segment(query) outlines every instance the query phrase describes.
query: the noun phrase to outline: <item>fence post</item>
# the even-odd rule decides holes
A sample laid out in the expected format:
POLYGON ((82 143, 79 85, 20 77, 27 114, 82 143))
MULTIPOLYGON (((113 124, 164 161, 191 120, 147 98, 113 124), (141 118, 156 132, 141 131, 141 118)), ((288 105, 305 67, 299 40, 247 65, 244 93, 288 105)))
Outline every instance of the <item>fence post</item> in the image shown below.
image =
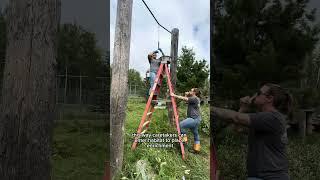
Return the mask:
POLYGON ((82 77, 80 73, 80 96, 79 94, 80 98, 79 96, 80 100, 81 101, 79 101, 81 105, 82 103, 82 77))
POLYGON ((56 74, 56 103, 59 103, 59 78, 56 74))
POLYGON ((66 105, 66 101, 68 100, 66 100, 67 94, 67 80, 68 82, 67 73, 67 69, 68 69, 66 64, 65 71, 65 85, 64 98, 64 102, 66 105))

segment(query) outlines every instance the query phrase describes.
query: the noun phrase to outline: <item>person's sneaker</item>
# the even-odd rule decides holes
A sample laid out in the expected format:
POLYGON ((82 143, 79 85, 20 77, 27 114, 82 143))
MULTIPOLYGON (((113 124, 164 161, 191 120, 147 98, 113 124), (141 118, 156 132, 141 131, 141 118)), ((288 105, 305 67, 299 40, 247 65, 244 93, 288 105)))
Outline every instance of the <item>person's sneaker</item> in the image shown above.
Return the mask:
POLYGON ((194 144, 193 149, 195 152, 199 153, 201 148, 200 144, 194 144))

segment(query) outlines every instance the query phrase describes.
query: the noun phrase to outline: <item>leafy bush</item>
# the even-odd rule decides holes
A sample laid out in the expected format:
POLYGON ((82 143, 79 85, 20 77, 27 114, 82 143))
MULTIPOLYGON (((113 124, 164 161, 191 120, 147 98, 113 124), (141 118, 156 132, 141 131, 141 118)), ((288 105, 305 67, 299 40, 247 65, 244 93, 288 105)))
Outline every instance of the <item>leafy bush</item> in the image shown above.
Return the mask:
POLYGON ((302 108, 310 108, 315 107, 319 105, 320 105, 319 102, 320 95, 319 90, 318 90, 315 88, 303 88, 305 89, 300 89, 293 91, 294 97, 297 104, 297 107, 302 108))
POLYGON ((199 130, 203 132, 208 135, 210 135, 210 110, 209 105, 205 105, 201 107, 201 117, 202 119, 199 130))

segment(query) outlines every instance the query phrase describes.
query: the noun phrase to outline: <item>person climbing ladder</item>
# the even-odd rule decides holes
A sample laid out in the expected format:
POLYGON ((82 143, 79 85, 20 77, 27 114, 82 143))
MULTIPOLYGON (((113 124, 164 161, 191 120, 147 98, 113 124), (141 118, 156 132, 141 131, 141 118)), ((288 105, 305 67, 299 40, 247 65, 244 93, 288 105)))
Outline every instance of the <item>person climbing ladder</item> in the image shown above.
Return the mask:
POLYGON ((190 91, 185 93, 185 96, 179 96, 172 93, 171 94, 173 97, 187 101, 188 105, 187 112, 187 118, 179 123, 180 127, 181 134, 183 138, 184 143, 187 143, 188 139, 186 135, 186 130, 187 128, 191 129, 193 134, 194 134, 194 143, 193 148, 195 152, 200 152, 200 139, 198 131, 198 127, 199 127, 201 121, 200 106, 200 90, 197 88, 192 88, 190 91))
POLYGON ((157 50, 155 51, 154 51, 148 54, 148 59, 150 66, 150 84, 149 95, 150 95, 152 87, 153 87, 157 72, 160 66, 161 60, 156 58, 158 57, 157 56, 158 50, 157 50))
MULTIPOLYGON (((133 149, 134 151, 137 146, 140 135, 145 133, 148 129, 151 122, 151 118, 154 111, 157 100, 157 95, 154 93, 158 94, 160 90, 162 84, 162 80, 165 78, 167 79, 167 83, 169 90, 170 93, 175 91, 174 90, 171 82, 171 78, 170 71, 168 65, 168 63, 169 65, 171 60, 170 56, 165 56, 163 52, 162 53, 163 56, 160 59, 160 66, 155 78, 153 87, 152 88, 147 102, 140 122, 138 127, 137 132, 134 136, 134 141, 131 147, 132 151, 133 149)), ((177 109, 175 98, 172 96, 170 97, 173 109, 174 120, 176 129, 178 134, 180 135, 181 134, 179 122, 179 115, 177 109)), ((184 161, 185 157, 184 145, 183 143, 182 136, 179 136, 179 141, 181 152, 182 158, 184 161)))

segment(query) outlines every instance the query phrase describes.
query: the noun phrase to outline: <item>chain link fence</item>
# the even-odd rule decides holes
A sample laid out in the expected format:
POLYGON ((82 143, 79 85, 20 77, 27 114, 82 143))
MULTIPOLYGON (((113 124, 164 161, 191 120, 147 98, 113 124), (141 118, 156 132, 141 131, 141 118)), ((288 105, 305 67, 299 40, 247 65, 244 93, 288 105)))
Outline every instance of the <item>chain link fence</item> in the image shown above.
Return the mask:
POLYGON ((57 87, 56 95, 57 111, 58 115, 57 120, 78 119, 83 119, 87 120, 96 119, 106 119, 107 114, 107 110, 109 102, 110 81, 110 77, 91 77, 79 75, 56 75, 56 89, 57 87))
POLYGON ((148 86, 146 85, 129 84, 128 84, 128 96, 131 97, 143 97, 148 96, 149 88, 149 84, 148 86))
MULTIPOLYGON (((109 104, 110 78, 108 77, 91 77, 78 75, 57 75, 56 78, 56 121, 63 120, 81 119, 86 120, 103 119, 105 120, 108 112, 109 104)), ((2 95, 3 79, 1 75, 0 82, 0 100, 2 95)))

